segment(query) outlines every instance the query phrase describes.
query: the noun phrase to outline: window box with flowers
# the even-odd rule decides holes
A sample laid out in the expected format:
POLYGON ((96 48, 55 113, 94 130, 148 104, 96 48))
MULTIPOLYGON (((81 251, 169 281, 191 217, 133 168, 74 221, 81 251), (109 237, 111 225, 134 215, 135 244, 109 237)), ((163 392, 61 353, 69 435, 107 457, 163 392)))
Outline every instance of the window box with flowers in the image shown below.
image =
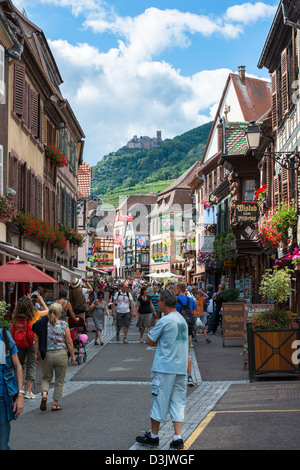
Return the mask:
POLYGON ((51 243, 52 247, 62 251, 66 248, 68 242, 65 235, 62 231, 58 230, 56 230, 53 235, 53 238, 51 243))
POLYGON ((5 222, 12 222, 14 221, 17 214, 17 210, 15 206, 11 201, 11 200, 3 195, 1 195, 0 198, 0 221, 5 222))
POLYGON ((42 243, 51 243, 53 238, 54 231, 53 227, 42 221, 37 217, 30 215, 32 214, 19 212, 17 215, 15 220, 18 226, 20 234, 25 234, 32 237, 36 239, 42 243))
POLYGON ((261 241, 262 245, 268 248, 276 249, 280 244, 286 249, 293 241, 297 225, 297 216, 295 204, 293 200, 291 203, 285 202, 282 203, 277 207, 272 206, 270 210, 266 212, 264 216, 259 219, 258 226, 258 236, 261 241))
POLYGON ((265 184, 257 190, 255 194, 255 201, 260 201, 264 199, 266 195, 267 189, 267 185, 265 184))
POLYGON ((294 373, 299 374, 300 370, 299 361, 294 361, 293 357, 294 349, 292 345, 296 341, 300 339, 300 329, 294 313, 284 309, 284 305, 291 294, 290 281, 291 270, 287 267, 281 269, 267 270, 262 277, 261 285, 259 290, 262 295, 274 301, 274 309, 264 312, 260 312, 252 316, 247 323, 247 335, 249 367, 249 377, 251 381, 255 375, 271 373, 273 374, 284 373, 294 373))
POLYGON ((54 248, 62 250, 66 247, 67 243, 67 239, 63 233, 59 231, 55 231, 52 226, 41 220, 37 217, 30 215, 32 214, 19 212, 16 217, 15 220, 18 226, 19 232, 22 236, 25 234, 37 240, 42 243, 48 243, 54 248))
POLYGON ((60 149, 55 147, 55 145, 52 145, 48 143, 45 147, 45 150, 46 156, 50 159, 51 163, 55 165, 56 167, 61 168, 65 167, 67 164, 67 160, 65 156, 60 150, 60 149))
POLYGON ((71 243, 78 246, 82 246, 84 242, 84 237, 73 229, 69 227, 65 226, 60 226, 60 229, 58 230, 62 231, 67 240, 71 243))

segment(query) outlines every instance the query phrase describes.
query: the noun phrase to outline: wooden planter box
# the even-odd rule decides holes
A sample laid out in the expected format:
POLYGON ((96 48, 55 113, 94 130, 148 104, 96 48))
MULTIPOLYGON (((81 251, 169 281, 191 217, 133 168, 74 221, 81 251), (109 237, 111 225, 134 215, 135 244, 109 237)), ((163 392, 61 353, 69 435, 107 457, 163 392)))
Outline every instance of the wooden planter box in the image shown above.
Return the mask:
POLYGON ((296 341, 300 339, 300 330, 283 329, 277 330, 257 330, 253 331, 249 323, 247 325, 248 351, 249 379, 252 381, 255 376, 271 373, 274 374, 300 374, 300 365, 297 359, 297 345, 296 341))

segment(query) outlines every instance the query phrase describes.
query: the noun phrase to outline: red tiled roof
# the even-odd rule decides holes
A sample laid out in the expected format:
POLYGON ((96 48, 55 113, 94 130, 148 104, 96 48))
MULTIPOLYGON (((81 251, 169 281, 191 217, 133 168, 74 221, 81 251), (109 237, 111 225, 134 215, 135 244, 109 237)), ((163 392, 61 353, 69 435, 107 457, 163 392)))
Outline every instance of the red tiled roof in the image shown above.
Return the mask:
POLYGON ((90 196, 90 189, 92 173, 92 168, 88 163, 84 162, 82 162, 78 169, 78 199, 82 198, 86 198, 90 196))
POLYGON ((201 162, 202 165, 205 160, 207 151, 216 126, 220 118, 220 110, 225 98, 228 87, 231 79, 238 98, 244 118, 244 122, 250 122, 251 120, 260 121, 272 107, 271 98, 271 84, 263 80, 252 78, 245 76, 244 80, 242 80, 239 74, 230 73, 227 78, 214 120, 206 145, 201 162))
POLYGON ((256 121, 268 111, 271 107, 271 84, 263 80, 246 77, 243 82, 238 74, 231 74, 231 76, 241 108, 245 122, 249 122, 252 120, 256 121))

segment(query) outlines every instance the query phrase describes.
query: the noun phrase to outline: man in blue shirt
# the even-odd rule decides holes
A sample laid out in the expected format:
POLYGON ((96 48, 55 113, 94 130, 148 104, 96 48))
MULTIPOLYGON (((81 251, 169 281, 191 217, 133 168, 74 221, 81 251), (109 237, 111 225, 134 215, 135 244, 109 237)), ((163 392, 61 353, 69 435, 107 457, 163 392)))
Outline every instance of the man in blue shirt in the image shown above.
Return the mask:
POLYGON ((139 444, 157 448, 159 444, 159 429, 160 423, 165 421, 169 411, 174 428, 174 435, 170 445, 170 449, 182 449, 184 446, 181 434, 186 398, 186 376, 188 353, 188 329, 186 321, 183 318, 176 310, 176 296, 171 290, 165 290, 160 293, 158 304, 160 310, 164 315, 147 335, 146 344, 152 346, 156 345, 156 351, 151 370, 152 398, 150 414, 151 422, 151 431, 146 432, 144 436, 137 436, 136 440, 139 444))
MULTIPOLYGON (((195 308, 197 311, 197 306, 192 296, 190 295, 186 295, 187 292, 185 283, 178 283, 175 287, 175 291, 177 295, 177 299, 176 310, 181 313, 183 306, 186 306, 189 298, 190 307, 192 314, 195 308), (180 301, 179 303, 178 298, 180 301)), ((194 384, 191 373, 191 368, 192 360, 190 351, 191 347, 193 331, 194 326, 193 321, 188 325, 189 344, 188 363, 187 371, 188 377, 188 386, 194 386, 194 384)))
MULTIPOLYGON (((6 362, 6 347, 3 336, 3 331, 0 327, 0 450, 10 450, 8 445, 10 433, 10 419, 8 409, 8 397, 3 375, 6 362)), ((15 417, 19 416, 22 412, 24 407, 23 375, 21 365, 18 358, 18 351, 15 343, 9 331, 7 331, 7 337, 9 342, 9 346, 11 350, 11 358, 18 385, 19 391, 13 410, 15 413, 15 417)))

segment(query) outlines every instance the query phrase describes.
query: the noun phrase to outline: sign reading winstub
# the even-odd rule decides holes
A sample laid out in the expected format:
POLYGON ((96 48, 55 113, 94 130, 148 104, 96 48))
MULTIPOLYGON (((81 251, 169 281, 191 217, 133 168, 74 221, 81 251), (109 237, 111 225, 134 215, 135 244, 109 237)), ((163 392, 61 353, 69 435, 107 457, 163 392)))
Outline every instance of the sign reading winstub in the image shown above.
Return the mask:
POLYGON ((252 224, 257 222, 259 217, 259 213, 258 206, 256 203, 240 203, 236 205, 236 217, 237 223, 244 224, 252 224))

